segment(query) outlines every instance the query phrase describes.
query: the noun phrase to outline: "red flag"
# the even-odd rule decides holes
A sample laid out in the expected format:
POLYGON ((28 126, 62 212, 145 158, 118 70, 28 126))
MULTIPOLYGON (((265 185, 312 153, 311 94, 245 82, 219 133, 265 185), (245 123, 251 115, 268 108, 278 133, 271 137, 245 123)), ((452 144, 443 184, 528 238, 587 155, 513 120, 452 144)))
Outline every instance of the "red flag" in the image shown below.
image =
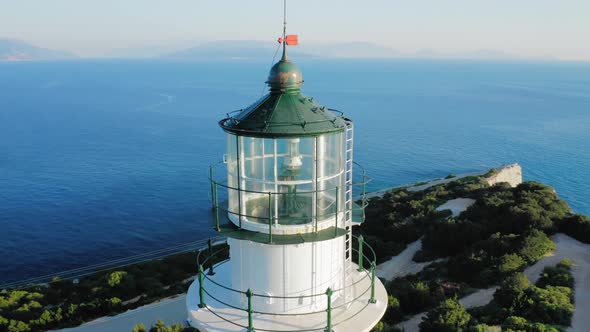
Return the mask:
POLYGON ((298 45, 298 35, 287 35, 285 39, 281 38, 283 37, 278 38, 278 42, 281 43, 286 42, 287 45, 292 46, 298 45))

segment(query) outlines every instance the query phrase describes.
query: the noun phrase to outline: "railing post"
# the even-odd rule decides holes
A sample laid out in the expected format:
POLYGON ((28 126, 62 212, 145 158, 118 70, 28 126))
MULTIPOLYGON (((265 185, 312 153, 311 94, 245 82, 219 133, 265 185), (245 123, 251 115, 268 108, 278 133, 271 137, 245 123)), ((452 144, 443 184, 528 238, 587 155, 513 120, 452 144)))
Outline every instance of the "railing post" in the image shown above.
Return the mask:
POLYGON ((214 195, 214 189, 213 170, 213 165, 210 165, 210 175, 209 173, 210 179, 211 191, 213 208, 215 208, 216 207, 214 195))
POLYGON ((216 183, 213 185, 214 187, 213 191, 214 195, 214 203, 215 215, 215 219, 216 231, 220 232, 219 215, 219 211, 218 192, 218 184, 216 183))
POLYGON ((214 263, 213 260, 213 253, 212 242, 210 238, 208 240, 208 257, 209 255, 208 262, 209 268, 208 275, 212 276, 213 275, 215 274, 213 270, 214 263))
POLYGON ((359 243, 358 254, 359 255, 358 260, 358 272, 362 272, 364 270, 363 261, 363 253, 364 239, 362 235, 361 234, 358 238, 359 243))
POLYGON ((375 296, 375 275, 376 265, 374 261, 371 264, 371 296, 368 302, 373 304, 376 303, 375 296))
POLYGON ((363 168, 363 185, 362 204, 363 204, 362 209, 362 222, 364 222, 366 218, 365 211, 366 206, 367 208, 366 188, 367 180, 366 172, 363 168))
POLYGON ((273 220, 272 201, 272 194, 270 191, 268 194, 268 211, 269 235, 269 243, 272 243, 272 224, 273 220))
POLYGON ((333 294, 333 292, 331 288, 328 288, 325 294, 327 295, 327 326, 325 330, 327 332, 332 332, 332 308, 331 297, 333 294))
POLYGON ((248 332, 254 332, 253 323, 253 319, 252 315, 253 315, 252 303, 253 291, 252 293, 251 289, 248 289, 246 293, 246 294, 248 301, 248 332))
POLYGON ((338 236, 338 225, 339 207, 339 187, 336 187, 336 199, 335 206, 336 210, 335 221, 335 236, 338 236))
POLYGON ((205 308, 206 306, 204 298, 205 295, 204 290, 204 272, 203 267, 200 263, 199 268, 198 274, 199 286, 199 303, 198 307, 201 308, 205 308))

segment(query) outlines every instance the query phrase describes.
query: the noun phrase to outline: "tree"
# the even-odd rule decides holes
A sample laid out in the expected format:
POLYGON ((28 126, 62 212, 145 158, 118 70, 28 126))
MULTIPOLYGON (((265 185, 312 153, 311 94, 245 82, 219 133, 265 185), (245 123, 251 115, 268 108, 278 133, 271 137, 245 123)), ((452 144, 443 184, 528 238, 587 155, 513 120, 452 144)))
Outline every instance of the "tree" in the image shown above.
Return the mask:
POLYGON ((133 332, 146 332, 146 329, 144 324, 142 323, 138 324, 136 324, 133 329, 133 332))
POLYGON ((512 311, 521 309, 525 305, 527 297, 526 291, 531 285, 527 277, 520 272, 509 277, 503 282, 501 286, 494 294, 494 299, 500 306, 512 311))
POLYGON ((116 271, 111 273, 110 273, 107 278, 107 283, 110 287, 114 287, 120 284, 123 280, 128 274, 127 272, 123 271, 116 271))
POLYGON ((560 226, 561 231, 578 240, 586 243, 590 243, 590 219, 584 215, 578 214, 570 215, 564 218, 561 223, 560 226))
POLYGON ((530 232, 525 238, 521 247, 519 251, 519 255, 523 257, 527 261, 531 263, 535 262, 541 258, 546 254, 551 251, 555 249, 555 245, 553 242, 546 234, 539 230, 535 229, 530 232))
POLYGON ((381 321, 377 323, 377 324, 372 330, 371 332, 402 332, 402 330, 394 326, 389 325, 381 321))
POLYGON ((434 309, 430 311, 420 324, 420 332, 457 332, 464 331, 468 324, 471 318, 470 314, 466 310, 456 299, 447 299, 434 309))
POLYGON ((154 325, 150 328, 149 332, 168 332, 168 329, 163 321, 158 319, 154 325))
POLYGON ((403 315, 399 300, 395 297, 389 294, 388 299, 388 306, 385 314, 383 318, 383 320, 389 323, 396 323, 400 321, 402 319, 403 315))
POLYGON ((574 288, 574 280, 573 276, 569 270, 570 269, 558 266, 552 267, 545 267, 541 274, 540 278, 536 284, 539 287, 544 288, 549 285, 552 286, 561 286, 570 288, 574 288))
POLYGON ((29 325, 24 322, 15 320, 11 320, 8 326, 7 331, 10 332, 27 332, 31 330, 29 326, 29 325))
POLYGON ((525 318, 517 316, 509 316, 504 322, 502 327, 507 328, 519 330, 526 330, 528 325, 528 322, 525 318))
POLYGON ((547 286, 545 289, 533 286, 529 290, 529 295, 530 299, 523 311, 523 316, 530 320, 550 324, 569 326, 571 323, 571 318, 573 314, 574 307, 571 301, 572 296, 572 292, 570 288, 557 286, 547 286))
POLYGON ((9 324, 9 320, 2 316, 0 316, 0 330, 4 330, 9 324))
POLYGON ((505 255, 500 258, 500 262, 498 266, 498 270, 502 273, 511 273, 520 270, 525 264, 525 262, 523 258, 516 254, 508 254, 506 255, 505 255))

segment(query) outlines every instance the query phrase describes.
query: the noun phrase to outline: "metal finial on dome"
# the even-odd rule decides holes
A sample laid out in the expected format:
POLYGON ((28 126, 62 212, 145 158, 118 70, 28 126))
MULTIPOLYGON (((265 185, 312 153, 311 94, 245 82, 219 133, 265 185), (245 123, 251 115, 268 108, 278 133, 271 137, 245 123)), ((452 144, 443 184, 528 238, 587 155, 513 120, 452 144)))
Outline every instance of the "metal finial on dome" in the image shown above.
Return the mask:
POLYGON ((271 93, 280 93, 295 92, 299 90, 303 83, 302 73, 298 66, 289 60, 282 59, 272 67, 269 74, 269 77, 267 82, 270 87, 271 93))
POLYGON ((283 49, 281 60, 272 67, 270 71, 267 83, 269 84, 271 93, 278 93, 295 92, 299 90, 303 82, 301 70, 293 62, 289 61, 287 50, 287 46, 291 44, 297 45, 298 41, 296 35, 292 35, 288 36, 286 33, 286 27, 287 23, 286 18, 287 7, 286 0, 284 0, 284 19, 283 36, 278 40, 281 42, 283 49))

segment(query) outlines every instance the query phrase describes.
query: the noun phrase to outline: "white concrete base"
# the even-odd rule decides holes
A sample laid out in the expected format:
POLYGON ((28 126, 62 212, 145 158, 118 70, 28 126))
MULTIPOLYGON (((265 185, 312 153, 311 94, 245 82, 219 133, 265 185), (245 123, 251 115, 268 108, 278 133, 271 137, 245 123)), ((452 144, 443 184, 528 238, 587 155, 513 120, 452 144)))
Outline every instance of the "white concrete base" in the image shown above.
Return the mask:
MULTIPOLYGON (((387 307, 387 294, 385 288, 377 277, 375 281, 375 295, 376 303, 369 303, 371 289, 371 279, 367 272, 358 272, 356 264, 349 262, 347 284, 347 294, 334 301, 332 305, 332 328, 334 332, 369 332, 379 321, 384 314, 387 307)), ((199 308, 199 284, 196 280, 189 289, 187 296, 188 321, 191 325, 203 332, 216 332, 247 331, 248 321, 247 311, 232 308, 217 301, 205 294, 206 308, 199 308)), ((327 325, 327 316, 326 307, 322 307, 309 314, 277 315, 253 314, 253 324, 255 331, 324 331, 327 325)), ((205 289, 217 299, 233 306, 246 309, 247 307, 245 301, 235 301, 235 295, 232 296, 232 292, 215 285, 210 281, 205 280, 205 289)), ((217 268, 216 273, 212 278, 216 282, 223 285, 229 285, 229 264, 222 264, 217 268)), ((252 309, 256 312, 256 306, 252 309)))

